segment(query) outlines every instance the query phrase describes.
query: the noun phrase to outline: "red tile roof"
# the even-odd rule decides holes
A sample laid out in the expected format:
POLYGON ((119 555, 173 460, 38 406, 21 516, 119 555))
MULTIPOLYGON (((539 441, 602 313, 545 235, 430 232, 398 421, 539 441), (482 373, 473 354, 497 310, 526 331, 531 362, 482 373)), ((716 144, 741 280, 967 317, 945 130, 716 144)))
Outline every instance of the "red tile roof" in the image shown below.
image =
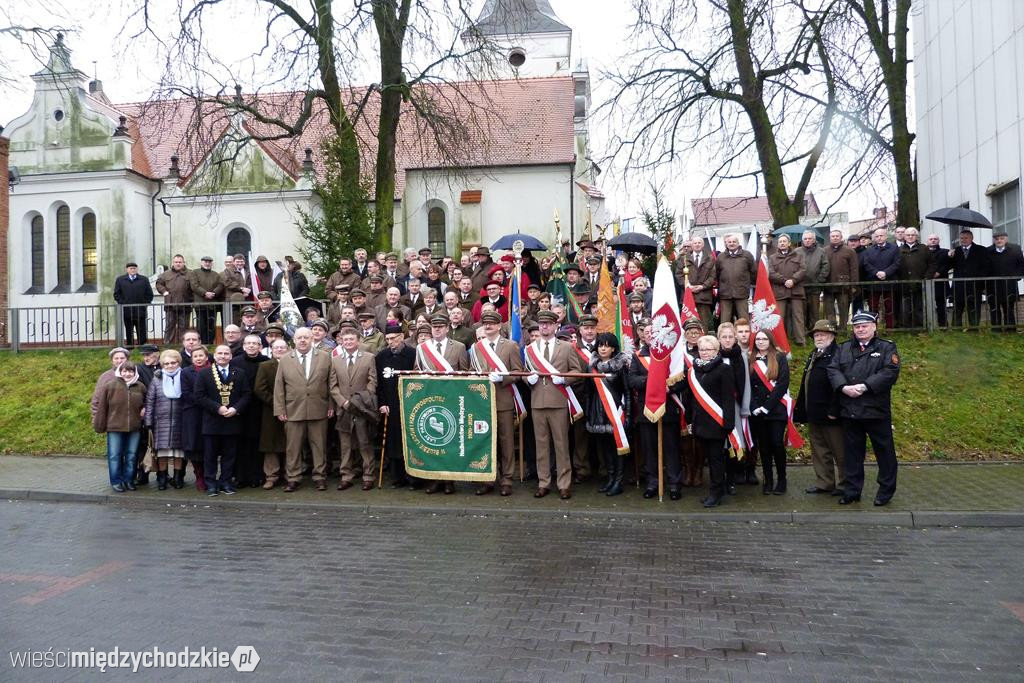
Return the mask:
POLYGON ((482 190, 462 190, 460 197, 460 204, 479 204, 482 200, 482 190))
MULTIPOLYGON (((538 78, 420 86, 431 89, 432 101, 459 123, 455 132, 468 141, 452 154, 444 154, 421 118, 416 116, 410 103, 405 103, 396 146, 396 198, 402 198, 407 170, 458 167, 483 167, 570 163, 575 161, 574 108, 574 87, 572 77, 538 78)), ((188 98, 113 105, 113 110, 130 117, 129 129, 136 142, 133 152, 134 169, 152 177, 162 177, 169 171, 171 155, 178 155, 182 178, 187 179, 229 128, 232 111, 214 104, 199 104, 188 98)), ((292 178, 300 176, 305 147, 312 148, 315 171, 323 177, 321 142, 334 133, 323 101, 316 100, 309 120, 301 135, 258 143, 292 178)), ((371 181, 377 150, 376 129, 379 107, 377 93, 371 93, 356 123, 364 174, 371 181)), ((303 92, 289 92, 246 97, 247 104, 255 104, 263 114, 291 122, 301 110, 303 92)), ((281 132, 269 125, 247 119, 244 124, 246 129, 265 136, 281 132)), ((366 96, 366 89, 352 89, 348 94, 348 109, 354 116, 360 103, 366 96)))
MULTIPOLYGON (((747 224, 771 222, 772 218, 767 197, 753 197, 698 198, 691 201, 694 217, 695 225, 710 225, 747 224)), ((802 215, 819 215, 820 211, 812 193, 806 193, 806 210, 802 215)))

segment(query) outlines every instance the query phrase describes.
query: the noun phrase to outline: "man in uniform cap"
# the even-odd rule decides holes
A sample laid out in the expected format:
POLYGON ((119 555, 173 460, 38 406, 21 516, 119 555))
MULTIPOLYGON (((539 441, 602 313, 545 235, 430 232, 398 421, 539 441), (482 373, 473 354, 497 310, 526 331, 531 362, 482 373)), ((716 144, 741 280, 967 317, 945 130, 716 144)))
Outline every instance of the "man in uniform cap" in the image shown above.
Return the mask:
POLYGON ((375 354, 385 347, 386 342, 383 334, 375 327, 375 314, 367 310, 362 312, 357 315, 359 326, 359 347, 370 353, 375 354))
MULTIPOLYGON (((567 378, 557 374, 540 377, 539 372, 549 372, 548 368, 557 373, 584 372, 580 358, 570 344, 555 339, 558 322, 558 316, 550 311, 540 311, 538 315, 539 339, 527 346, 527 364, 532 373, 526 380, 532 386, 531 397, 531 411, 534 426, 538 480, 538 489, 534 496, 540 498, 547 495, 551 488, 551 466, 550 457, 552 445, 554 446, 557 472, 556 485, 563 500, 571 498, 572 470, 568 439, 568 430, 567 391, 582 382, 580 378, 567 378)), ((582 415, 576 413, 572 419, 581 419, 582 415)))
POLYGON ((405 343, 405 337, 401 325, 395 322, 389 322, 384 331, 386 346, 376 355, 375 362, 377 374, 377 394, 380 415, 386 416, 384 443, 385 457, 390 470, 393 488, 399 488, 407 485, 411 488, 418 488, 417 481, 408 477, 404 466, 403 445, 403 430, 399 414, 398 375, 384 376, 385 369, 404 371, 412 370, 415 365, 416 351, 405 343))
MULTIPOLYGON (((587 481, 591 474, 591 441, 589 433, 586 429, 586 419, 580 419, 573 424, 572 435, 572 456, 574 473, 573 484, 581 484, 587 481)), ((584 314, 579 318, 578 327, 578 340, 574 350, 580 357, 583 368, 587 368, 597 350, 596 343, 598 318, 590 314, 584 314)), ((587 381, 580 384, 576 390, 576 395, 582 405, 586 406, 596 388, 593 382, 587 381)))
POLYGON ((1003 229, 996 229, 993 233, 993 243, 988 249, 990 276, 1006 278, 990 282, 989 303, 992 328, 1011 333, 1016 332, 1017 323, 1015 311, 1018 298, 1018 282, 1024 275, 1024 256, 1020 245, 1009 243, 1007 232, 1003 229))
POLYGON ((876 336, 876 317, 871 313, 859 312, 852 317, 853 338, 841 345, 829 364, 828 375, 833 389, 840 391, 840 415, 843 424, 846 479, 844 493, 839 502, 844 505, 860 501, 864 480, 864 461, 866 454, 866 438, 870 437, 878 465, 878 491, 873 504, 880 506, 888 504, 896 490, 897 462, 892 430, 891 391, 899 376, 900 359, 895 343, 876 336))
POLYGON ((384 275, 379 274, 373 274, 366 279, 368 290, 366 292, 365 307, 369 310, 374 311, 380 304, 384 303, 386 291, 384 275))
MULTIPOLYGON (((471 369, 466 348, 462 343, 448 338, 449 319, 446 314, 437 312, 430 319, 431 338, 418 345, 415 369, 431 372, 448 373, 455 371, 465 371, 471 369)), ((454 481, 435 481, 427 490, 428 495, 442 491, 446 494, 455 493, 454 481)))
POLYGON ((335 345, 334 341, 328 338, 328 334, 330 330, 330 325, 322 319, 317 319, 310 326, 313 337, 313 348, 325 351, 329 353, 333 349, 335 345))
POLYGON ((138 273, 138 264, 130 260, 126 265, 126 272, 115 280, 113 291, 113 297, 116 303, 123 307, 122 315, 125 332, 125 342, 128 347, 134 346, 136 335, 140 344, 147 344, 147 310, 154 297, 153 291, 148 279, 138 273))
POLYGON ((646 316, 645 307, 645 298, 643 294, 638 292, 633 292, 628 299, 628 305, 630 321, 635 332, 640 321, 646 316))
POLYGON ((224 286, 219 274, 212 268, 213 258, 209 256, 203 256, 200 260, 200 268, 189 271, 188 277, 196 307, 197 326, 203 343, 207 345, 212 344, 215 336, 216 318, 219 307, 217 303, 223 300, 224 286))
MULTIPOLYGON (((492 310, 481 314, 481 324, 484 336, 472 348, 472 365, 476 371, 488 374, 488 378, 495 386, 495 401, 497 422, 498 464, 497 482, 501 496, 511 495, 514 469, 514 427, 516 416, 516 400, 522 400, 515 385, 518 378, 508 373, 522 372, 523 366, 518 346, 515 342, 500 336, 502 321, 500 314, 492 310)), ((476 495, 486 495, 494 490, 494 482, 489 482, 477 488, 476 495)))
POLYGON ((273 359, 274 355, 272 351, 273 342, 279 339, 287 341, 286 333, 284 328, 281 324, 275 323, 268 325, 263 335, 264 347, 262 351, 263 355, 273 359))
POLYGON ((839 392, 832 387, 828 375, 828 367, 838 348, 836 341, 836 327, 830 320, 818 320, 812 328, 811 333, 815 349, 809 355, 806 361, 794 412, 794 422, 807 424, 811 449, 811 458, 816 477, 816 483, 805 490, 807 494, 829 493, 842 496, 845 485, 843 430, 840 420, 839 392))
POLYGON ((245 306, 241 312, 241 328, 244 335, 254 334, 261 336, 266 327, 261 325, 259 319, 259 313, 258 309, 252 306, 245 306))

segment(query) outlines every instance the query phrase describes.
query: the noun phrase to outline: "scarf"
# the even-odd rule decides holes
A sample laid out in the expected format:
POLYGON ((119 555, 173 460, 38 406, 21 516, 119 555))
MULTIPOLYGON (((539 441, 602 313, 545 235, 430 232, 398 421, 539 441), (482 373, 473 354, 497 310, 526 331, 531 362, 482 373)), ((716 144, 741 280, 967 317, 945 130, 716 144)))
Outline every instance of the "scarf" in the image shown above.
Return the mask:
POLYGON ((139 381, 139 373, 136 371, 130 379, 123 376, 120 372, 120 366, 116 374, 124 380, 127 386, 130 387, 139 381))
POLYGON ((181 396, 180 373, 180 366, 173 374, 166 371, 161 371, 162 385, 162 389, 166 398, 171 399, 177 399, 181 396))

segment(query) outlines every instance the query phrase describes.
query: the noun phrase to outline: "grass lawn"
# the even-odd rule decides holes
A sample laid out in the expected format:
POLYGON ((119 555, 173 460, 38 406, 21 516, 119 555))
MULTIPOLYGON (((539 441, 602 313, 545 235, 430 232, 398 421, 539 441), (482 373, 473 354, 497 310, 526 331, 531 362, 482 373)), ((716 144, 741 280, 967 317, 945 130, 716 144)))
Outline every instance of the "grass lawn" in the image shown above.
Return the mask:
MULTIPOLYGON (((894 419, 898 454, 905 460, 935 460, 1024 459, 1024 336, 952 332, 930 336, 899 334, 892 337, 899 347, 902 361, 901 378, 894 390, 894 419)), ((97 376, 110 365, 103 350, 0 352, 0 453, 98 455, 105 452, 105 439, 91 430, 89 402, 97 376)), ((794 350, 794 388, 798 381, 809 346, 794 350)), ((790 454, 797 460, 808 457, 806 451, 790 454)))

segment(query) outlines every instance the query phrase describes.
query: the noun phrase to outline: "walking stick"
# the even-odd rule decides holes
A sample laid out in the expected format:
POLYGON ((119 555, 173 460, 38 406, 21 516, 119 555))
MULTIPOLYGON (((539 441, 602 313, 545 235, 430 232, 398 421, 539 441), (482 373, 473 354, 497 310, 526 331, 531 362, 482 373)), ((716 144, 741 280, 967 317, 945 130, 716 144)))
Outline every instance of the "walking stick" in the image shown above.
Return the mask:
POLYGON ((383 426, 383 435, 380 460, 379 465, 378 485, 378 489, 382 488, 383 471, 384 467, 387 436, 387 425, 389 414, 385 412, 383 426))
POLYGON ((663 476, 664 467, 663 462, 663 441, 662 420, 659 419, 656 426, 658 437, 658 490, 659 502, 663 502, 664 487, 663 476))

